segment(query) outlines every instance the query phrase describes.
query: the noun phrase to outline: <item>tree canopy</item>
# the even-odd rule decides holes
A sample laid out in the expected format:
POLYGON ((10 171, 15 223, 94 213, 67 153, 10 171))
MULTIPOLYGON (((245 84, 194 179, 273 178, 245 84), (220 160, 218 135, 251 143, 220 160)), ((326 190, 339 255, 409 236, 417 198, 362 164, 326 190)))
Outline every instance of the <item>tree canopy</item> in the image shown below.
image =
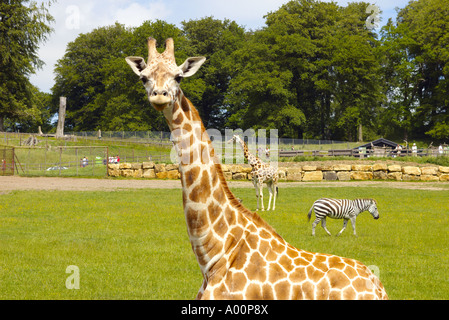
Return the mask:
POLYGON ((23 0, 0 1, 0 131, 4 131, 4 126, 13 127, 21 126, 26 128, 34 123, 42 124, 42 109, 46 107, 41 99, 44 99, 32 85, 29 81, 29 77, 36 69, 41 67, 43 63, 37 53, 40 43, 46 40, 52 30, 50 26, 54 19, 48 12, 48 7, 44 4, 38 5, 35 1, 23 0))
MULTIPOLYGON (((449 139, 449 0, 416 0, 399 10, 394 22, 391 18, 378 33, 366 26, 368 2, 352 2, 345 6, 313 0, 292 0, 265 16, 265 26, 256 30, 247 30, 235 21, 217 19, 209 17, 182 22, 181 28, 161 20, 147 21, 138 27, 128 28, 120 24, 102 27, 81 35, 67 46, 66 54, 57 62, 55 83, 51 95, 41 97, 52 102, 52 110, 39 111, 42 117, 57 110, 59 96, 67 96, 67 130, 81 131, 102 130, 168 130, 163 117, 150 106, 143 87, 123 59, 130 55, 147 57, 145 38, 152 35, 161 45, 167 37, 174 37, 177 63, 181 64, 189 56, 206 56, 207 61, 195 76, 184 80, 181 86, 186 95, 198 109, 206 126, 222 130, 226 128, 278 129, 281 137, 347 140, 373 139, 381 136, 393 139, 449 139)), ((0 91, 9 86, 9 102, 0 104, 0 116, 13 119, 31 107, 13 101, 26 101, 13 86, 19 86, 13 81, 0 82, 0 91)), ((25 67, 17 65, 22 71, 15 79, 25 78, 40 63, 36 59, 25 67)), ((8 68, 1 68, 1 77, 7 80, 8 68)), ((0 16, 0 29, 5 20, 0 16)))

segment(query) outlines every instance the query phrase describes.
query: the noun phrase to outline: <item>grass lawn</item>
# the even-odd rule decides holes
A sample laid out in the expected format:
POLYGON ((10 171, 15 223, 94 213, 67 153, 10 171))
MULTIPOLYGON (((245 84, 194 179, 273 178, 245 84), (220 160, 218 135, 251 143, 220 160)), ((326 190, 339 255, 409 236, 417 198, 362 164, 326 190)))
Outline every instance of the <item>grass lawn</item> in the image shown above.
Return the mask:
MULTIPOLYGON (((202 281, 200 271, 188 240, 182 206, 180 189, 148 189, 104 192, 19 191, 0 195, 0 299, 194 299, 202 281), (80 289, 66 289, 66 279, 72 275, 65 270, 70 264, 79 267, 80 289)), ((448 191, 412 190, 369 187, 317 187, 281 188, 275 212, 261 212, 262 216, 292 245, 306 250, 335 254, 359 260, 366 264, 376 266, 390 299, 449 299, 449 272, 447 266, 449 259, 449 210, 448 191), (367 211, 357 218, 357 238, 353 236, 350 224, 341 237, 327 236, 321 226, 317 226, 316 237, 311 237, 311 223, 307 223, 307 213, 314 200, 324 196, 343 198, 372 197, 378 201, 380 219, 375 221, 367 211)), ((233 191, 251 210, 257 204, 253 189, 241 188, 233 191)), ((342 221, 328 219, 327 227, 334 235, 342 228, 342 221)))

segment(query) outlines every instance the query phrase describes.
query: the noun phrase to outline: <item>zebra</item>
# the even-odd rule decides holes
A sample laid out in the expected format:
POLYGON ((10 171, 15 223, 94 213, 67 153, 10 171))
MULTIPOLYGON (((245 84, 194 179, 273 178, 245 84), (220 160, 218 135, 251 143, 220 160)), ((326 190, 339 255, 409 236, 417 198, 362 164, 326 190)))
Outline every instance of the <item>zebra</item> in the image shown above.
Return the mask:
POLYGON ((322 198, 315 201, 310 209, 308 213, 308 222, 310 220, 313 209, 314 209, 316 218, 312 225, 312 235, 315 236, 315 227, 321 220, 321 225, 330 237, 331 234, 326 227, 326 217, 337 219, 344 219, 343 228, 337 235, 338 236, 345 230, 348 220, 350 220, 353 228, 354 236, 356 236, 356 229, 355 225, 356 217, 362 212, 369 211, 376 221, 379 217, 376 200, 372 199, 357 199, 353 200, 343 199, 338 199, 322 198))

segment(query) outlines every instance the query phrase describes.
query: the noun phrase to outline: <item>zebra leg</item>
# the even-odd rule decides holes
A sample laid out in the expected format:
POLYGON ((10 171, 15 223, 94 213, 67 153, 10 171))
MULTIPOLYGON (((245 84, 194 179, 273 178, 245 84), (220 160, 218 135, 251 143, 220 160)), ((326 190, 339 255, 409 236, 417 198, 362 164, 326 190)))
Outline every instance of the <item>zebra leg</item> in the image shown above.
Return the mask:
POLYGON ((342 230, 336 235, 338 236, 345 230, 347 225, 348 219, 344 219, 343 226, 342 230))
POLYGON ((356 231, 356 226, 355 221, 356 223, 356 217, 354 217, 350 218, 350 220, 352 225, 353 231, 354 236, 357 236, 356 231))
POLYGON ((326 227, 326 219, 325 217, 321 220, 321 224, 322 226, 329 236, 331 236, 331 234, 327 228, 326 227))
POLYGON ((315 231, 316 225, 320 222, 321 218, 317 217, 316 218, 312 224, 312 236, 315 236, 315 231))

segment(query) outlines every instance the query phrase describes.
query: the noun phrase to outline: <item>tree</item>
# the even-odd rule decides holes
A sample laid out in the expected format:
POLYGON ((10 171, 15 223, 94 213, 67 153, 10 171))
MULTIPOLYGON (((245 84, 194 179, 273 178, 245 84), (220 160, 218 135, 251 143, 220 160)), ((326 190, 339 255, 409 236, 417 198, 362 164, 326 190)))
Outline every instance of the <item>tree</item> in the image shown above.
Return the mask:
POLYGON ((418 88, 418 97, 419 105, 416 111, 416 121, 422 124, 422 128, 425 134, 438 138, 449 137, 449 126, 445 124, 449 122, 449 36, 448 32, 449 28, 449 0, 437 1, 439 0, 422 0, 412 2, 398 13, 398 24, 405 24, 403 36, 410 39, 408 49, 418 71, 419 78, 415 84, 418 88))
POLYGON ((228 90, 230 79, 233 78, 237 71, 233 66, 232 59, 230 62, 230 57, 233 52, 244 45, 245 35, 245 30, 235 22, 226 19, 222 21, 211 17, 207 17, 201 19, 182 22, 184 36, 187 44, 186 53, 190 56, 195 56, 199 55, 207 57, 207 61, 195 77, 186 79, 183 85, 183 90, 196 107, 200 114, 206 127, 213 128, 223 128, 229 113, 228 107, 225 103, 225 95, 228 90))
POLYGON ((266 31, 257 31, 253 34, 250 34, 244 47, 234 52, 231 57, 232 64, 237 72, 231 80, 226 101, 230 106, 228 111, 231 115, 226 123, 227 127, 247 129, 252 128, 256 130, 260 128, 271 129, 277 128, 282 136, 287 133, 294 134, 295 129, 302 123, 304 116, 302 112, 295 107, 294 95, 289 88, 292 78, 292 72, 280 61, 275 48, 272 44, 272 34, 266 31))
POLYGON ((340 14, 335 27, 336 31, 332 38, 333 47, 331 62, 333 73, 332 79, 333 121, 334 126, 331 130, 335 133, 339 130, 343 131, 342 138, 352 141, 356 140, 363 141, 371 131, 371 139, 377 134, 377 120, 381 112, 380 108, 384 98, 381 83, 380 62, 376 35, 366 28, 365 21, 367 14, 365 13, 368 3, 361 2, 359 3, 351 3, 339 9, 340 14))
POLYGON ((136 80, 125 61, 126 56, 133 55, 148 56, 146 38, 150 35, 156 38, 161 45, 167 36, 177 37, 181 32, 175 26, 162 21, 144 22, 140 27, 129 29, 120 24, 98 28, 89 33, 79 35, 74 41, 70 43, 63 58, 59 60, 56 69, 56 82, 52 89, 55 112, 60 96, 67 96, 67 109, 66 124, 69 129, 76 131, 86 131, 103 130, 122 131, 167 130, 163 117, 152 108, 143 94, 145 90, 141 83, 136 80))
POLYGON ((363 3, 351 4, 346 7, 340 7, 336 4, 309 0, 295 0, 287 3, 278 10, 270 13, 266 16, 266 27, 250 35, 245 47, 235 52, 233 56, 239 71, 231 81, 230 90, 227 98, 233 112, 228 121, 228 126, 278 128, 280 136, 334 139, 345 138, 354 140, 355 134, 361 125, 376 128, 371 119, 377 116, 378 101, 382 99, 379 83, 379 63, 374 49, 376 45, 375 36, 365 28, 366 10, 367 4, 363 3))
POLYGON ((394 125, 403 129, 405 139, 411 134, 413 138, 424 138, 426 134, 438 139, 443 139, 449 137, 449 33, 449 1, 428 0, 410 1, 406 7, 398 11, 398 15, 395 24, 391 21, 382 29, 382 39, 384 50, 386 54, 385 75, 389 92, 389 102, 386 119, 392 116, 394 125))
POLYGON ((410 134, 416 126, 414 119, 417 103, 419 76, 415 67, 413 59, 409 56, 407 48, 407 39, 403 37, 403 26, 394 26, 391 18, 380 32, 381 36, 381 42, 380 51, 383 58, 382 69, 382 81, 387 100, 383 107, 382 113, 379 120, 382 124, 382 132, 384 136, 390 136, 408 140, 410 134))
POLYGON ((0 2, 0 131, 5 130, 5 122, 8 121, 8 127, 14 127, 16 122, 29 121, 39 116, 39 103, 34 96, 35 88, 29 83, 29 76, 44 63, 38 57, 37 53, 40 43, 45 41, 52 30, 49 24, 54 21, 53 17, 49 14, 48 9, 51 3, 38 5, 36 2, 27 0, 10 0, 0 2))
POLYGON ((106 67, 123 51, 120 47, 120 43, 126 40, 126 36, 129 31, 120 24, 116 24, 112 26, 99 28, 87 34, 81 34, 72 42, 68 44, 64 57, 58 61, 55 70, 56 75, 55 84, 52 89, 54 111, 56 112, 59 105, 59 97, 63 96, 67 98, 67 105, 66 126, 71 129, 76 131, 87 130, 94 130, 98 129, 98 122, 104 114, 105 102, 98 97, 106 91, 105 80, 106 67))
POLYGON ((26 109, 29 116, 21 118, 19 121, 14 124, 15 128, 21 132, 38 132, 38 127, 41 127, 42 132, 49 132, 53 130, 53 124, 50 122, 54 114, 52 110, 51 103, 52 98, 51 94, 39 91, 39 89, 34 86, 30 85, 30 91, 32 98, 33 103, 31 108, 26 109))

